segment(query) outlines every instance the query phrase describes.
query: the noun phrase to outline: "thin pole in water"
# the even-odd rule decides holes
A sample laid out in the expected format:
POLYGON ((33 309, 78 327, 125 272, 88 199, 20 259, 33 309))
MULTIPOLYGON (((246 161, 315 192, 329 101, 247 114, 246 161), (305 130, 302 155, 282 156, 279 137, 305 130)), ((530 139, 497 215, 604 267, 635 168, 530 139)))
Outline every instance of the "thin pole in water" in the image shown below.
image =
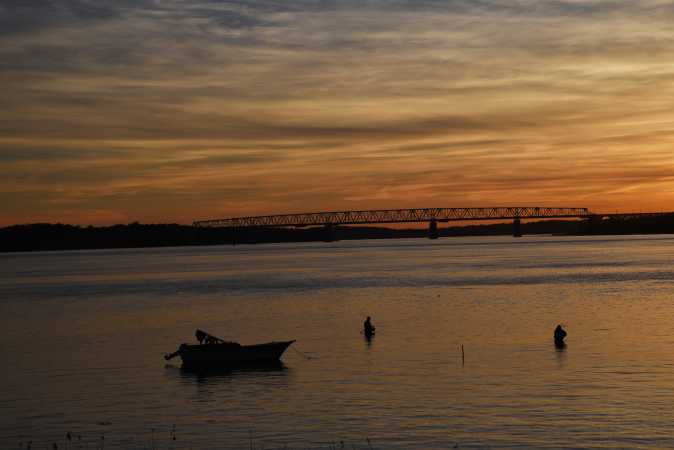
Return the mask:
POLYGON ((462 362, 462 365, 466 364, 465 363, 465 358, 464 347, 462 343, 461 345, 462 362))

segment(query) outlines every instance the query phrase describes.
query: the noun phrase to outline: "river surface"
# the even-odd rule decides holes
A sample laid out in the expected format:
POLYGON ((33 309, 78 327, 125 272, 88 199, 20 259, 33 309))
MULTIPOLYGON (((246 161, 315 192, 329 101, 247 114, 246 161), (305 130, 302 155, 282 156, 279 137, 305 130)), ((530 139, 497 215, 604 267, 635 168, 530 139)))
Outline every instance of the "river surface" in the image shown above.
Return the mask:
POLYGON ((498 237, 357 241, 325 243, 0 254, 0 449, 25 448, 29 440, 33 449, 130 449, 209 449, 290 448, 407 449, 482 448, 674 448, 674 238, 667 236, 629 236, 621 237, 498 237), (192 340, 196 327, 242 344, 297 339, 283 357, 283 368, 225 371, 203 374, 181 371, 178 359, 167 364, 161 356, 192 340), (551 333, 559 322, 569 331, 565 350, 555 350, 551 333), (378 334, 368 343, 360 332, 364 318, 370 314, 378 334))

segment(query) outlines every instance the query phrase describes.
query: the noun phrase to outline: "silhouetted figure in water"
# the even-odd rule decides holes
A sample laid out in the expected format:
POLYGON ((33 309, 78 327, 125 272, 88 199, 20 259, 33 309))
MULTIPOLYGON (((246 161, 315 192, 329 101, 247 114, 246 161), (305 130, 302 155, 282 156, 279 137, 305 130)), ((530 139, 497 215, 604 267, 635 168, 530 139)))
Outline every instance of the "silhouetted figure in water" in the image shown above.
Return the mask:
POLYGON ((563 329, 561 325, 559 325, 555 328, 554 333, 554 338, 555 346, 558 348, 564 348, 565 346, 564 340, 567 335, 567 332, 563 329))
POLYGON ((363 332, 366 338, 371 338, 375 333, 375 327, 372 325, 370 316, 368 316, 365 321, 363 325, 363 332))

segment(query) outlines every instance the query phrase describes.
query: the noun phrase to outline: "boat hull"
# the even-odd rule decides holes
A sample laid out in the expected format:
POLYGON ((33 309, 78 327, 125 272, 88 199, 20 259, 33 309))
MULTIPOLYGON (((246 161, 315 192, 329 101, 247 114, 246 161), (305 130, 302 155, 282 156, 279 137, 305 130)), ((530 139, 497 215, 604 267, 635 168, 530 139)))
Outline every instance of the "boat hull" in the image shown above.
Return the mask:
POLYGON ((212 367, 227 367, 263 363, 278 362, 285 351, 294 341, 273 342, 262 344, 243 346, 236 344, 224 343, 226 344, 184 345, 178 351, 183 363, 183 367, 191 368, 212 367))

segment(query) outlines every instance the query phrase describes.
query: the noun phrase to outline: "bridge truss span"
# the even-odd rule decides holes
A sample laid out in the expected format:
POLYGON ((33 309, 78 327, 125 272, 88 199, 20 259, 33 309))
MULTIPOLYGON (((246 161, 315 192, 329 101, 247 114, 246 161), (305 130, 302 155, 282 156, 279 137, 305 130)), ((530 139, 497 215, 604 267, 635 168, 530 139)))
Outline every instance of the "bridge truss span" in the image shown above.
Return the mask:
POLYGON ((195 221, 193 226, 204 227, 247 228, 254 227, 300 227, 324 225, 346 225, 400 223, 499 220, 545 219, 560 218, 587 218, 593 214, 586 208, 549 207, 485 207, 481 208, 423 208, 324 212, 257 216, 195 221))

